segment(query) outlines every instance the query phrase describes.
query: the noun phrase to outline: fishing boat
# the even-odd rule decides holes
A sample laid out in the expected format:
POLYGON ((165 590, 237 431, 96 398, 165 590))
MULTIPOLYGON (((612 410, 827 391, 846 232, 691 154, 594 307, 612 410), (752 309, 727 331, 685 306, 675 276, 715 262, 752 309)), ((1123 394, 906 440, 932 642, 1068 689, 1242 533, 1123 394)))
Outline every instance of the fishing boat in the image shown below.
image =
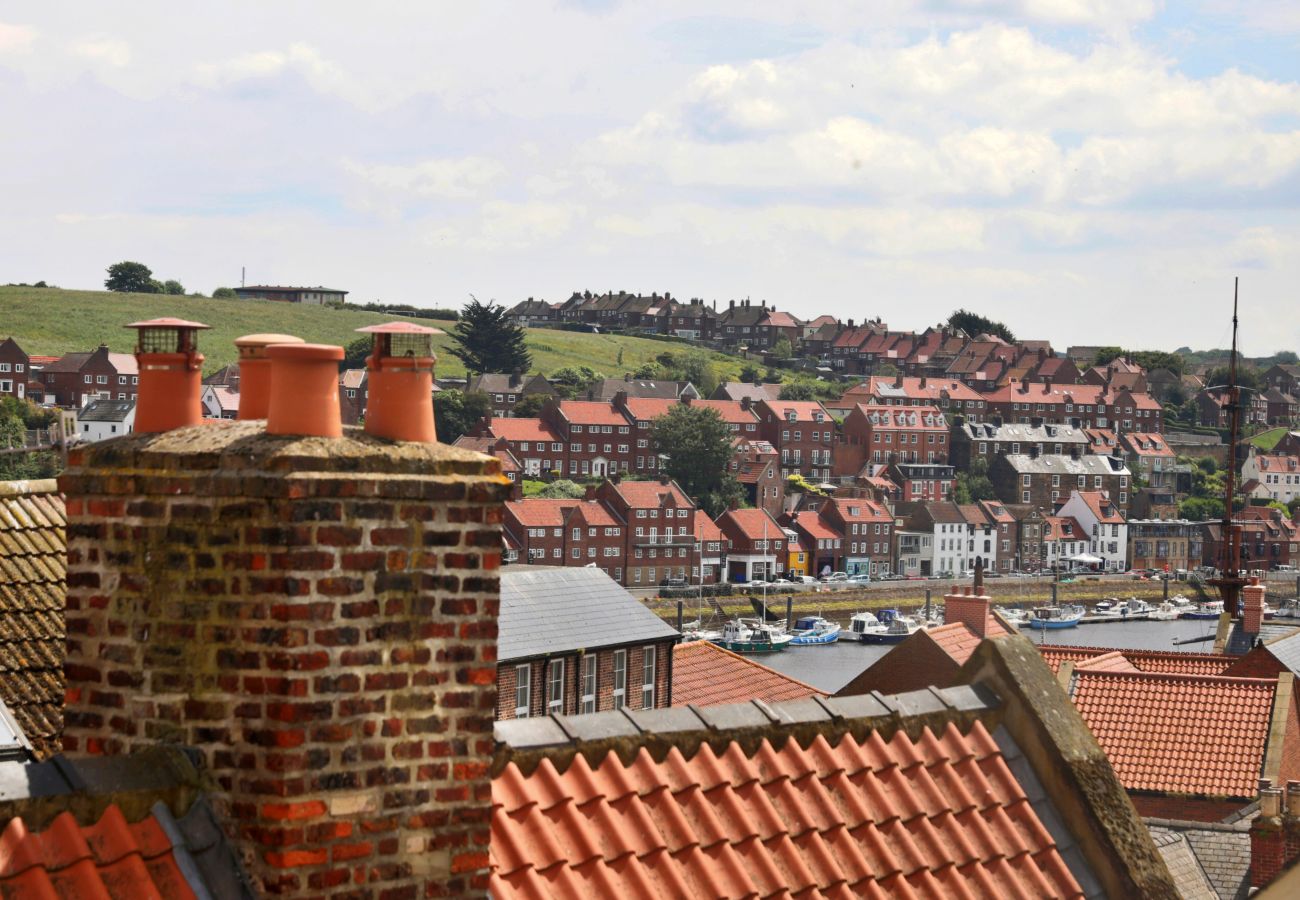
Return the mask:
POLYGON ((791 646, 823 645, 837 642, 843 628, 839 623, 828 620, 820 616, 805 616, 796 620, 790 633, 792 634, 791 646))
POLYGON ((850 622, 850 629, 853 634, 861 639, 861 635, 870 629, 876 628, 881 624, 878 618, 872 612, 859 612, 851 617, 850 622))
POLYGON ((709 641, 715 641, 721 637, 722 631, 704 628, 701 619, 696 620, 683 623, 681 629, 681 642, 685 643, 702 640, 709 641))
POLYGON ((712 642, 728 650, 738 653, 764 653, 784 650, 792 641, 792 636, 779 626, 749 618, 738 618, 724 624, 721 635, 712 642))
POLYGON ((1170 621, 1175 620, 1181 617, 1183 610, 1166 600, 1150 611, 1147 616, 1150 620, 1157 621, 1170 621))
POLYGON ((1220 601, 1208 601, 1201 603, 1195 604, 1182 612, 1182 619, 1218 619, 1224 611, 1224 603, 1220 601))
POLYGON ((1030 628, 1042 630, 1052 630, 1076 627, 1083 617, 1086 610, 1082 605, 1075 605, 1068 604, 1057 606, 1047 606, 1035 608, 1029 622, 1030 628))
POLYGON ((927 626, 922 620, 901 614, 895 609, 880 610, 875 627, 868 626, 857 632, 860 641, 871 644, 896 644, 927 626))
POLYGON ((1094 606, 1092 612, 1093 617, 1102 618, 1120 618, 1123 614, 1123 608, 1121 602, 1116 598, 1109 598, 1097 602, 1094 606))
POLYGON ((1180 611, 1185 611, 1193 605, 1191 600, 1183 595, 1179 594, 1168 599, 1168 603, 1180 611))

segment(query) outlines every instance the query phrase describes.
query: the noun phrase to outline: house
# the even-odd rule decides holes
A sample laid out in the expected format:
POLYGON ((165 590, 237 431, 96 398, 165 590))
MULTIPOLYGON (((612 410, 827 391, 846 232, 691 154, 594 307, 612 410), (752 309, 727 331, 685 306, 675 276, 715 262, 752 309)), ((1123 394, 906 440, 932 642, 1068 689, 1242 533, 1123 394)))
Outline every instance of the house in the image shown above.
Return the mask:
POLYGON ((735 443, 731 459, 728 465, 729 470, 745 491, 745 499, 749 505, 766 510, 771 515, 778 516, 784 511, 785 491, 785 479, 780 471, 778 454, 773 446, 766 441, 741 438, 735 443))
POLYGON ((1173 489, 1175 480, 1174 469, 1177 462, 1177 455, 1162 436, 1158 434, 1133 431, 1124 433, 1119 436, 1120 445, 1125 453, 1129 467, 1135 477, 1140 478, 1152 487, 1173 489))
POLYGON ((715 309, 711 308, 698 298, 693 298, 688 302, 672 301, 665 309, 661 319, 661 332, 693 341, 708 342, 713 340, 717 332, 718 315, 715 309))
POLYGON ((798 474, 816 481, 823 481, 830 478, 832 473, 831 457, 836 425, 826 408, 816 401, 777 401, 761 400, 755 409, 760 421, 760 436, 774 446, 780 456, 780 463, 783 476, 798 474))
POLYGON ((134 427, 136 404, 134 400, 93 400, 77 413, 77 437, 80 442, 95 442, 130 433, 134 427))
POLYGON ((1180 570, 1189 572, 1200 565, 1203 556, 1202 543, 1202 532, 1199 524, 1181 519, 1131 519, 1127 522, 1130 548, 1129 567, 1134 570, 1151 569, 1172 573, 1180 570))
POLYGON ((1042 417, 1034 416, 1026 423, 1004 421, 1001 416, 993 416, 982 422, 968 422, 962 417, 954 421, 951 430, 951 463, 960 471, 968 471, 975 460, 983 460, 987 465, 996 456, 1006 453, 1070 454, 1075 453, 1081 455, 1089 452, 1089 442, 1085 431, 1068 424, 1060 425, 1046 422, 1042 417))
POLYGON ((768 309, 765 301, 754 307, 747 298, 739 304, 734 300, 730 301, 728 308, 722 311, 719 316, 716 333, 716 339, 728 346, 746 346, 754 348, 770 348, 774 340, 771 328, 765 327, 760 331, 759 324, 768 318, 768 309))
MULTIPOLYGON (((1231 424, 1231 400, 1228 388, 1213 387, 1201 390, 1195 397, 1198 411, 1198 422, 1203 426, 1217 428, 1229 428, 1231 424)), ((1242 425, 1267 425, 1269 406, 1264 395, 1260 393, 1243 391, 1240 396, 1240 421, 1242 425)))
POLYGON ((585 395, 586 400, 611 402, 621 395, 631 398, 660 399, 678 400, 685 399, 700 399, 699 393, 690 382, 658 379, 636 379, 629 375, 622 378, 607 378, 599 380, 589 387, 585 395))
POLYGON ((1015 521, 1015 536, 1013 568, 1025 573, 1037 573, 1043 566, 1043 537, 1044 515, 1040 508, 1031 504, 1005 504, 1005 508, 1015 521))
POLYGON ((860 574, 873 576, 891 573, 893 557, 893 516, 884 506, 870 499, 835 496, 820 505, 819 514, 831 530, 842 536, 844 556, 842 571, 850 575, 860 574))
POLYGON ((548 715, 574 715, 621 709, 650 710, 672 706, 672 653, 680 635, 602 571, 592 568, 522 568, 501 573, 497 649, 497 720, 506 720, 548 715))
POLYGON ((613 408, 634 424, 635 458, 631 471, 638 474, 656 475, 660 460, 653 447, 653 435, 654 421, 680 405, 700 406, 715 411, 738 439, 756 440, 758 433, 758 420, 748 401, 700 400, 685 395, 680 401, 673 398, 648 398, 634 397, 620 390, 612 401, 613 408))
POLYGON ((369 378, 368 369, 364 368, 342 370, 339 376, 339 399, 343 424, 357 424, 364 419, 368 402, 369 378))
POLYGON ((728 547, 726 538, 718 527, 707 515, 699 514, 694 516, 695 526, 694 534, 699 562, 698 568, 693 570, 691 578, 698 584, 714 584, 722 580, 728 547))
POLYGON ((541 374, 527 375, 520 373, 486 373, 469 376, 465 388, 466 393, 481 392, 489 396, 493 416, 499 418, 514 416, 514 407, 526 396, 539 395, 549 398, 557 396, 556 392, 547 379, 541 374))
POLYGON ((973 539, 968 536, 968 522, 960 507, 953 500, 903 503, 898 506, 895 513, 904 521, 900 531, 918 537, 908 542, 907 561, 900 560, 901 572, 926 576, 959 576, 974 568, 974 552, 973 539), (916 570, 910 568, 914 559, 916 570))
POLYGON ((725 512, 714 521, 728 544, 726 581, 740 583, 768 581, 784 574, 786 561, 785 536, 784 529, 772 515, 763 509, 733 509, 725 512))
POLYGON ((1042 545, 1039 554, 1042 570, 1047 571, 1070 570, 1077 564, 1073 561, 1079 556, 1086 554, 1089 541, 1088 531, 1076 520, 1070 517, 1052 514, 1043 516, 1041 529, 1042 545))
POLYGON ((563 474, 566 455, 566 444, 561 434, 548 423, 539 418, 484 418, 470 433, 470 437, 482 437, 506 440, 508 450, 522 464, 525 477, 536 477, 546 473, 563 474))
POLYGON ((1261 380, 1268 388, 1293 397, 1300 396, 1300 364, 1288 363, 1282 363, 1274 365, 1263 373, 1261 380))
POLYGON ((714 400, 726 400, 734 402, 748 402, 754 405, 763 400, 778 401, 782 386, 779 382, 769 383, 723 382, 715 389, 710 398, 714 400))
POLYGON ((550 324, 558 320, 558 311, 544 300, 540 300, 530 297, 511 307, 506 313, 507 318, 514 323, 525 327, 550 324))
POLYGON ((1279 501, 1286 504, 1300 496, 1300 456, 1262 453, 1252 444, 1247 447, 1247 456, 1241 467, 1241 481, 1243 488, 1252 481, 1256 485, 1248 492, 1248 496, 1267 501, 1279 501))
POLYGON ((959 381, 922 376, 910 377, 899 375, 893 378, 871 376, 861 383, 845 391, 836 407, 847 409, 858 403, 871 405, 912 406, 930 406, 938 408, 950 419, 958 415, 964 416, 967 421, 978 421, 986 416, 987 404, 986 398, 959 381))
POLYGON ((805 510, 785 514, 781 520, 785 528, 794 532, 798 537, 799 544, 808 554, 808 575, 818 577, 844 571, 844 536, 829 525, 816 510, 805 510))
POLYGON ((677 484, 665 475, 651 481, 626 481, 616 476, 608 479, 595 490, 594 499, 601 501, 624 526, 627 533, 625 552, 626 568, 625 584, 630 587, 654 587, 669 578, 692 580, 699 565, 700 548, 696 536, 696 519, 703 514, 677 484))
POLYGON ((543 407, 539 417, 559 436, 565 451, 566 474, 571 477, 601 477, 616 473, 625 473, 631 470, 634 457, 631 433, 631 421, 610 403, 589 401, 552 400, 543 407))
POLYGON ((954 466, 928 463, 894 462, 885 469, 886 477, 899 486, 898 496, 902 502, 911 502, 921 500, 945 500, 951 495, 955 482, 956 475, 954 466))
POLYGON ((825 692, 770 668, 751 658, 725 649, 709 641, 695 640, 676 645, 673 649, 672 688, 672 706, 710 707, 758 700, 770 704, 826 696, 825 692))
POLYGON ((604 504, 593 499, 555 499, 534 497, 508 501, 504 507, 503 530, 517 551, 519 561, 535 565, 571 567, 597 567, 617 583, 623 582, 627 544, 626 524, 615 516, 604 504))
POLYGON ((1163 432, 1163 410, 1159 403, 1145 391, 1119 389, 1093 384, 1060 385, 1047 381, 1039 383, 1024 381, 1004 386, 986 395, 989 415, 1000 415, 1004 421, 1026 424, 1036 416, 1051 424, 1072 424, 1076 418, 1083 427, 1111 428, 1124 431, 1163 432))
POLYGON ((803 546, 799 534, 787 526, 784 530, 786 538, 787 557, 786 568, 789 577, 812 576, 811 565, 811 554, 807 548, 803 546))
MULTIPOLYGON (((501 465, 501 473, 510 481, 520 487, 524 475, 523 467, 510 450, 508 441, 503 438, 479 437, 464 435, 456 440, 453 445, 496 457, 501 465)), ((521 499, 523 491, 519 490, 510 499, 521 499)))
POLYGON ((7 337, 4 341, 0 341, 0 398, 7 396, 23 400, 26 396, 28 383, 30 376, 30 357, 12 337, 7 337))
POLYGON ((245 300, 256 299, 280 302, 316 305, 345 303, 348 291, 318 286, 312 287, 277 286, 255 285, 234 288, 237 298, 245 300))
POLYGON ((1122 513, 1127 513, 1130 497, 1130 472, 1121 457, 1088 455, 1079 457, 1051 454, 1037 455, 1023 454, 1005 454, 995 458, 990 465, 989 476, 999 499, 1006 503, 1034 504, 1045 509, 1053 509, 1068 497, 1071 490, 1105 491, 1122 513))
POLYGON ((239 407, 239 394, 237 390, 221 385, 204 383, 202 388, 200 398, 204 417, 212 419, 237 419, 239 407))
POLYGON ((908 407, 856 404, 843 420, 841 427, 842 439, 834 451, 835 474, 856 476, 866 464, 888 464, 892 462, 934 463, 947 464, 949 455, 948 426, 942 411, 932 406, 908 407))
POLYGON ((92 399, 135 400, 138 382, 138 370, 135 357, 131 354, 110 352, 102 343, 95 351, 70 353, 45 366, 39 373, 48 398, 52 398, 53 404, 67 408, 82 408, 92 399))
POLYGON ((1104 571, 1124 571, 1127 567, 1129 533, 1125 517, 1106 492, 1094 490, 1087 491, 1071 490, 1068 499, 1057 508, 1056 514, 1063 518, 1071 518, 1082 528, 1088 539, 1088 553, 1101 559, 1100 568, 1104 571))

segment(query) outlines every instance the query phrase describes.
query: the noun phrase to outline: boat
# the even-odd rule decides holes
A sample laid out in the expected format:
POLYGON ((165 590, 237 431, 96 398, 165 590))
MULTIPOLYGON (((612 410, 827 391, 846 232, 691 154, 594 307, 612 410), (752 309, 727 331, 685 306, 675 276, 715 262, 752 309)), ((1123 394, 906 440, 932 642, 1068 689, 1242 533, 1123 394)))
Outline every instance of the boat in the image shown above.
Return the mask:
POLYGON ((805 616, 796 620, 791 631, 792 638, 790 642, 792 646, 802 646, 830 644, 837 641, 842 631, 842 627, 839 623, 828 620, 820 616, 805 616))
POLYGON ((1097 602, 1094 606, 1092 612, 1092 616, 1098 618, 1119 618, 1124 615, 1122 603, 1116 598, 1109 598, 1097 602))
POLYGON ((872 616, 877 620, 875 626, 865 625, 862 630, 854 629, 860 641, 871 644, 893 644, 901 642, 911 635, 926 627, 925 622, 914 617, 902 615, 895 609, 880 610, 879 616, 872 616))
POLYGON ((1148 613, 1148 619, 1155 621, 1170 621, 1178 619, 1182 616, 1183 610, 1166 600, 1148 613))
POLYGON ((1051 630, 1068 628, 1077 626, 1086 611, 1082 605, 1075 605, 1068 604, 1059 606, 1047 606, 1035 608, 1029 622, 1031 628, 1042 630, 1051 630))
POLYGON ((1295 599, 1288 599, 1279 604, 1274 613, 1274 618, 1300 618, 1300 598, 1295 599))
POLYGON ((1120 615, 1127 618, 1148 617, 1155 608, 1147 601, 1131 596, 1128 600, 1123 602, 1119 608, 1120 615))
POLYGON ((725 624, 719 637, 711 642, 737 653, 763 653, 784 650, 791 642, 793 638, 780 627, 751 618, 738 618, 725 624))
POLYGON ((681 642, 685 643, 702 640, 709 641, 714 641, 721 637, 722 632, 715 629, 705 629, 700 619, 683 623, 681 630, 681 642))
POLYGON ((881 624, 878 618, 872 612, 861 612, 852 616, 850 620, 850 631, 861 639, 861 635, 869 629, 873 629, 877 627, 881 624))
POLYGON ((1185 619, 1218 619, 1224 611, 1224 605, 1222 601, 1210 601, 1196 604, 1184 610, 1181 617, 1185 619))
POLYGON ((1167 602, 1181 611, 1188 609, 1193 605, 1191 600, 1180 594, 1169 598, 1167 602))
POLYGON ((1016 626, 1022 626, 1028 623, 1030 616, 1027 610, 1020 608, 1000 608, 999 612, 1008 622, 1016 626))

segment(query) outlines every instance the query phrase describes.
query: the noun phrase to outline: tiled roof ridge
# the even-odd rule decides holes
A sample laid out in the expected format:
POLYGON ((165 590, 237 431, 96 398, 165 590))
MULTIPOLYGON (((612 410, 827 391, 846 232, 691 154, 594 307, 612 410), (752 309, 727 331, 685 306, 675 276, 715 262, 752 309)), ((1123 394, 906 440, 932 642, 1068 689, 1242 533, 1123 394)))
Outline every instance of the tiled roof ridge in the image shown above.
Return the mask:
POLYGON ((714 650, 746 665, 761 670, 765 673, 775 673, 791 683, 807 689, 812 693, 825 696, 825 692, 808 683, 787 674, 763 665, 763 664, 745 655, 731 651, 715 643, 714 650))
POLYGON ((1276 689, 1277 681, 1273 678, 1252 678, 1241 676, 1229 676, 1137 670, 1132 671, 1099 670, 1087 668, 1075 668, 1076 677, 1085 675, 1090 678, 1112 677, 1117 679, 1124 678, 1137 678, 1147 681, 1173 681, 1177 683, 1203 682, 1222 685, 1252 686, 1271 689, 1276 689))
POLYGON ((792 737, 805 750, 820 736, 836 745, 842 735, 851 733, 860 741, 873 732, 887 742, 900 730, 917 735, 925 726, 940 732, 951 722, 965 735, 976 720, 996 714, 1001 702, 988 688, 963 685, 949 688, 930 688, 898 695, 868 694, 839 698, 814 697, 771 704, 759 700, 710 707, 682 706, 653 710, 621 710, 574 716, 553 716, 497 721, 495 732, 497 748, 492 768, 494 777, 512 763, 527 777, 545 760, 562 774, 580 754, 594 767, 612 751, 627 765, 644 749, 659 763, 675 748, 688 760, 706 743, 717 750, 733 742, 752 755, 765 740, 778 747, 792 737))
POLYGON ((1251 822, 1247 820, 1241 820, 1230 822, 1221 822, 1190 820, 1169 819, 1157 817, 1143 817, 1144 821, 1150 826, 1162 827, 1177 831, 1189 830, 1222 832, 1231 833, 1248 833, 1251 828, 1251 822))
POLYGON ((43 479, 0 481, 0 497, 8 497, 23 496, 32 494, 55 493, 60 493, 57 480, 52 478, 43 479))

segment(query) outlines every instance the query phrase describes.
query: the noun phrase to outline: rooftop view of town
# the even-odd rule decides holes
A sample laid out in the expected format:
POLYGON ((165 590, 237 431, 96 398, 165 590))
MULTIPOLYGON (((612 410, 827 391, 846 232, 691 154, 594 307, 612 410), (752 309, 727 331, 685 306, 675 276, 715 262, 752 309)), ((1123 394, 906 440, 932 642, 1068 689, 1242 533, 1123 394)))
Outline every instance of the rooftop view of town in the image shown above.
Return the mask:
POLYGON ((430 898, 1292 898, 1300 893, 1300 218, 1300 21, 1277 5, 903 2, 868 10, 566 2, 540 7, 315 4, 307 11, 235 0, 226 8, 0 12, 0 81, 12 103, 0 283, 0 898, 430 898))

